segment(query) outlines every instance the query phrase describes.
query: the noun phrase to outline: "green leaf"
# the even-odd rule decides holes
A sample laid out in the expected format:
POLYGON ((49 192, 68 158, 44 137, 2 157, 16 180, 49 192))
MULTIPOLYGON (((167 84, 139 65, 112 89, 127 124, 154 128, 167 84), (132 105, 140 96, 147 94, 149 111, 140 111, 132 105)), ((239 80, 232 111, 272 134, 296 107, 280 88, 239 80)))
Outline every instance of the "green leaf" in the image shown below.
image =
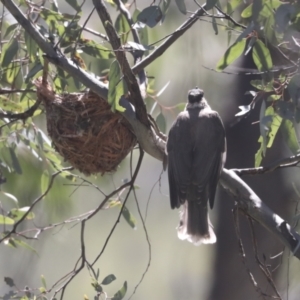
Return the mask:
POLYGON ((229 3, 231 7, 231 12, 228 12, 229 14, 237 8, 237 7, 243 3, 243 0, 230 0, 229 3))
POLYGON ((123 107, 119 105, 119 101, 121 97, 127 93, 127 89, 125 83, 123 79, 121 79, 122 75, 122 74, 118 61, 114 60, 111 65, 109 73, 109 85, 108 98, 108 102, 112 107, 113 110, 117 110, 122 112, 126 110, 123 107))
POLYGON ((175 0, 175 2, 179 11, 185 15, 187 12, 185 2, 185 0, 175 0))
POLYGON ((162 24, 164 20, 167 13, 168 12, 171 1, 172 0, 163 0, 160 4, 161 9, 163 16, 162 21, 161 19, 162 24))
POLYGON ((294 124, 292 121, 285 119, 282 122, 281 131, 285 140, 285 141, 292 152, 295 156, 299 151, 299 144, 298 139, 294 125, 294 124))
POLYGON ((129 210, 128 210, 126 206, 124 206, 122 213, 122 215, 130 226, 134 229, 136 229, 136 220, 129 210))
POLYGON ((299 106, 300 92, 300 76, 299 74, 295 74, 291 79, 288 85, 288 91, 291 98, 293 102, 296 106, 299 106))
POLYGON ((39 77, 42 73, 43 67, 39 60, 35 62, 32 67, 27 74, 25 78, 25 83, 29 83, 29 82, 31 79, 39 77))
POLYGON ((265 83, 264 81, 260 80, 251 80, 250 83, 251 85, 259 90, 265 91, 265 92, 269 91, 273 91, 274 87, 273 89, 273 82, 269 82, 265 83))
MULTIPOLYGON (((8 216, 16 221, 18 221, 25 215, 30 208, 29 205, 28 207, 16 208, 11 209, 8 213, 8 216)), ((27 215, 26 219, 29 220, 35 219, 34 218, 35 216, 33 212, 31 212, 27 215)))
POLYGON ((16 172, 17 173, 21 175, 22 173, 22 169, 18 159, 15 153, 15 150, 11 147, 9 147, 9 151, 12 163, 12 165, 14 169, 16 172))
POLYGON ((27 243, 19 239, 15 239, 15 238, 13 239, 16 246, 19 246, 24 248, 33 252, 38 256, 38 252, 32 247, 27 243))
POLYGON ((261 142, 259 150, 256 152, 255 157, 255 168, 259 167, 261 164, 261 163, 263 156, 263 146, 261 142))
POLYGON ((78 2, 77 0, 66 0, 67 3, 78 12, 81 12, 81 6, 78 2))
POLYGON ((49 172, 46 170, 45 170, 42 175, 41 178, 41 193, 43 193, 47 190, 50 180, 49 176, 49 172))
POLYGON ((7 83, 11 84, 16 81, 16 77, 17 77, 20 71, 20 65, 18 63, 14 62, 10 64, 6 70, 5 74, 5 78, 7 82, 7 83))
POLYGON ((100 285, 98 281, 94 278, 90 278, 92 279, 92 283, 91 284, 95 290, 96 291, 99 293, 101 293, 103 290, 102 286, 100 285))
POLYGON ((6 30, 4 34, 4 37, 2 38, 7 38, 7 36, 15 30, 19 25, 19 23, 15 23, 10 25, 9 25, 6 30))
POLYGON ((252 55, 254 62, 256 65, 259 71, 266 71, 272 69, 273 65, 271 56, 269 50, 262 41, 258 39, 254 45, 253 48, 252 55))
POLYGON ((278 132, 282 122, 282 118, 277 114, 275 113, 272 118, 272 122, 270 126, 270 130, 268 136, 268 141, 267 148, 271 148, 275 139, 277 132, 278 132))
POLYGON ((130 31, 130 27, 128 23, 124 14, 120 13, 117 17, 115 23, 115 28, 116 30, 120 36, 122 44, 125 44, 128 38, 128 36, 130 31))
POLYGON ((81 45, 80 49, 85 53, 91 56, 96 58, 107 59, 114 58, 115 56, 113 53, 113 51, 99 44, 92 40, 87 40, 81 39, 80 41, 81 45))
POLYGON ((161 20, 163 16, 163 15, 159 6, 153 5, 154 6, 147 7, 143 10, 140 13, 137 17, 137 20, 145 24, 151 28, 155 27, 161 20))
POLYGON ((218 0, 208 0, 206 1, 205 10, 209 10, 211 9, 217 4, 218 0))
POLYGON ((12 38, 9 42, 4 44, 2 48, 0 63, 2 69, 8 66, 12 61, 16 55, 19 49, 19 43, 17 39, 18 38, 12 38))
POLYGON ((218 26, 216 20, 216 19, 213 15, 212 17, 212 23, 213 29, 215 33, 215 35, 218 35, 218 26))
POLYGON ((217 71, 221 71, 223 70, 229 65, 234 62, 237 58, 241 56, 244 51, 246 43, 246 39, 242 39, 242 40, 231 45, 226 51, 224 55, 219 61, 217 64, 217 71))
POLYGON ((156 122, 160 130, 164 133, 166 132, 166 121, 164 115, 163 116, 162 112, 160 112, 156 119, 156 122))
POLYGON ((123 299, 127 291, 127 282, 125 281, 123 286, 112 298, 112 300, 119 300, 123 299))
POLYGON ((12 225, 16 222, 14 220, 8 217, 1 214, 0 215, 0 224, 3 225, 12 225))
POLYGON ((116 280, 116 279, 115 275, 111 274, 107 276, 106 276, 101 283, 101 284, 106 285, 110 284, 112 281, 116 280))
POLYGON ((31 62, 32 62, 36 61, 37 57, 37 45, 35 41, 31 37, 26 30, 24 33, 24 38, 26 46, 27 51, 31 62))
POLYGON ((47 288, 46 281, 44 275, 41 275, 41 279, 43 287, 46 289, 47 288))
POLYGON ((252 3, 244 9, 241 14, 241 17, 244 18, 248 18, 252 16, 252 8, 253 4, 252 3))
POLYGON ((260 132, 262 139, 262 147, 263 155, 265 156, 267 140, 267 133, 269 129, 268 128, 265 123, 264 121, 263 123, 263 118, 265 117, 266 105, 265 101, 263 99, 260 111, 260 132))

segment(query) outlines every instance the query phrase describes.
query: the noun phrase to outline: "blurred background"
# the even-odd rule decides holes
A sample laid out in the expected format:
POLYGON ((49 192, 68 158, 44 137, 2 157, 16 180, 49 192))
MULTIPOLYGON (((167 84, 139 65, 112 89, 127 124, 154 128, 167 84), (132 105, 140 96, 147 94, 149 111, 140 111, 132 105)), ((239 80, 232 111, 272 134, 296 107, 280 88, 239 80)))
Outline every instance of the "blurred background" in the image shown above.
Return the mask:
MULTIPOLYGON (((178 211, 169 208, 167 173, 163 171, 161 163, 146 154, 136 182, 139 187, 137 194, 138 203, 144 218, 147 209, 146 227, 151 245, 151 256, 135 201, 131 194, 126 205, 137 221, 136 231, 132 229, 122 217, 96 267, 100 269, 100 280, 112 273, 118 278, 104 289, 110 297, 127 281, 128 289, 125 299, 129 298, 150 262, 150 267, 132 299, 194 300, 198 299, 215 300, 229 299, 234 300, 260 298, 249 278, 246 268, 250 269, 262 291, 267 294, 275 295, 255 262, 251 234, 246 218, 240 215, 242 237, 247 257, 247 267, 243 263, 239 252, 232 211, 235 202, 219 187, 214 209, 210 213, 217 237, 217 244, 197 247, 177 238, 178 211)), ((158 98, 158 104, 153 112, 154 119, 161 111, 166 118, 168 131, 178 112, 171 107, 186 101, 187 91, 196 86, 202 88, 212 108, 219 112, 226 127, 228 150, 226 168, 246 168, 254 166, 254 156, 258 148, 259 124, 254 124, 259 118, 259 108, 236 124, 234 115, 238 112, 238 106, 249 104, 251 97, 243 94, 251 88, 249 82, 255 76, 231 75, 213 72, 203 67, 213 68, 227 48, 227 32, 219 26, 219 32, 216 36, 209 18, 207 22, 201 19, 160 57, 147 68, 147 75, 155 77, 154 90, 158 91, 169 82, 167 89, 158 98)), ((19 247, 17 249, 0 244, 0 296, 11 290, 3 281, 3 277, 12 277, 18 289, 40 287, 42 273, 49 288, 58 280, 73 269, 80 254, 80 224, 73 223, 60 226, 41 234, 38 240, 27 241, 38 253, 19 247)), ((60 179, 55 181, 52 192, 38 206, 35 211, 37 217, 28 227, 46 226, 94 209, 104 198, 97 190, 91 187, 70 185, 69 181, 60 179)), ((283 299, 299 299, 299 263, 269 232, 255 223, 260 258, 269 265, 283 299)), ((296 193, 300 175, 296 169, 285 169, 261 176, 243 178, 254 190, 275 212, 288 221, 293 221, 292 217, 299 198, 296 193)), ((13 191, 22 205, 29 205, 40 193, 43 162, 38 161, 25 149, 19 149, 23 175, 4 173, 7 181, 2 190, 13 191)), ((119 208, 101 211, 87 223, 85 238, 87 259, 93 260, 101 250, 119 213, 119 208)), ((150 44, 173 32, 189 17, 179 12, 173 2, 163 25, 148 30, 150 44)), ((128 156, 114 174, 87 178, 107 193, 121 185, 123 181, 130 178, 128 156)), ((86 294, 92 300, 95 294, 88 271, 84 270, 74 279, 65 292, 65 299, 83 299, 86 294)), ((276 145, 268 154, 263 164, 291 155, 277 136, 276 145)), ((103 32, 98 16, 95 12, 87 25, 91 28, 103 32)), ((92 10, 92 2, 86 1, 81 24, 92 10)), ((252 68, 252 62, 245 57, 237 62, 241 68, 252 68)), ((40 116, 33 121, 46 132, 45 118, 40 116)), ((12 203, 1 195, 2 205, 7 211, 12 203)), ((188 10, 194 12, 197 7, 193 1, 186 1, 188 10)), ((136 4, 141 9, 149 5, 148 1, 137 0, 136 4)), ((150 97, 146 101, 148 112, 152 109, 154 102, 150 97)), ((59 3, 61 10, 67 12, 70 8, 66 3, 59 3)), ((94 63, 93 72, 101 74, 101 67, 94 63)), ((115 9, 107 6, 114 20, 117 16, 115 9)), ((138 157, 138 149, 133 154, 135 164, 138 157)), ((239 33, 233 33, 233 41, 239 33)))

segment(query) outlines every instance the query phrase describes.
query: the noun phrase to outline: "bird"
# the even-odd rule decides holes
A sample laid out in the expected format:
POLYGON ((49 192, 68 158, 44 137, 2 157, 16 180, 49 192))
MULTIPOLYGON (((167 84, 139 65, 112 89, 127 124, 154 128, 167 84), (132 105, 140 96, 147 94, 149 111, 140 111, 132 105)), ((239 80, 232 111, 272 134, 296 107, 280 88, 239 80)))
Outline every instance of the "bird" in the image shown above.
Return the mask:
POLYGON ((196 87, 188 92, 188 100, 185 110, 179 114, 170 129, 167 140, 166 149, 168 168, 168 174, 171 209, 181 208, 179 224, 177 228, 178 238, 182 240, 187 240, 195 245, 208 244, 212 244, 216 242, 216 237, 208 215, 208 204, 213 208, 215 195, 218 181, 226 160, 226 138, 224 125, 218 113, 211 108, 204 97, 204 93, 202 89, 196 87))

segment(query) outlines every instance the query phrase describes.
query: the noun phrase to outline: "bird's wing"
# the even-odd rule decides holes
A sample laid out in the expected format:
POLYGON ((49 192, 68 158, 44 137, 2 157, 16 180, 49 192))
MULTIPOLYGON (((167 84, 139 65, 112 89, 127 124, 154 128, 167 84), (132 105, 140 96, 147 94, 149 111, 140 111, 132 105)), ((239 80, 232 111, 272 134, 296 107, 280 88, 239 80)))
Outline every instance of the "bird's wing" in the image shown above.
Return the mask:
POLYGON ((169 180, 170 200, 172 208, 178 208, 185 202, 186 198, 187 185, 190 181, 191 160, 192 146, 189 127, 189 117, 187 112, 182 112, 180 117, 175 121, 170 130, 167 143, 168 161, 168 174, 169 180))
POLYGON ((226 153, 226 147, 225 130, 219 114, 212 110, 211 112, 204 114, 198 118, 196 127, 195 128, 195 135, 196 139, 195 146, 193 153, 192 183, 197 185, 198 197, 200 198, 204 191, 208 188, 208 194, 210 206, 212 209, 214 202, 215 194, 220 174, 224 164, 224 160, 226 153))

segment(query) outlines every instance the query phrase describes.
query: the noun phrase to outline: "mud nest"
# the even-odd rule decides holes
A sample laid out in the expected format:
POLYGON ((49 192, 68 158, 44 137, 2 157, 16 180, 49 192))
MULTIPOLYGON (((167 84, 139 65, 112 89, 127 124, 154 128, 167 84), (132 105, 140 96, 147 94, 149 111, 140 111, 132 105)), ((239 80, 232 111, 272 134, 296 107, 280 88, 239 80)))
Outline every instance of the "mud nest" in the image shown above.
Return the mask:
POLYGON ((42 79, 34 81, 37 88, 37 97, 44 103, 46 111, 47 125, 48 133, 52 140, 55 149, 64 159, 81 172, 87 175, 98 173, 114 172, 120 163, 133 148, 137 141, 135 136, 130 129, 130 126, 121 114, 112 112, 109 103, 91 91, 83 93, 60 94, 56 94, 48 84, 42 84, 42 79))

